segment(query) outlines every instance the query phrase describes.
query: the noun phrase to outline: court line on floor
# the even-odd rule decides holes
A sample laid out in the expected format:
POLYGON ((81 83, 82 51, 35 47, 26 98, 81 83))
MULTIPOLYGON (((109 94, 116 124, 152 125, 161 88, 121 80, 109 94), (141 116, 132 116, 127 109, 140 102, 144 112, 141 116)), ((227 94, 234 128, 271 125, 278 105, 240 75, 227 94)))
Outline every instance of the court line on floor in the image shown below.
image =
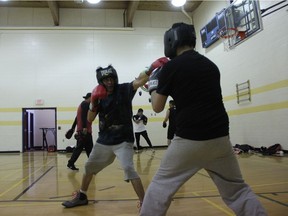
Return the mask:
POLYGON ((279 182, 275 183, 264 184, 252 185, 251 183, 250 187, 254 188, 255 187, 261 187, 272 186, 277 185, 288 184, 288 182, 279 182))
MULTIPOLYGON (((1 176, 0 178, 0 182, 1 181, 5 179, 15 175, 15 173, 17 173, 21 170, 29 168, 29 164, 25 165, 25 166, 20 168, 16 167, 13 169, 9 168, 6 170, 0 170, 1 171, 8 171, 8 169, 10 173, 9 174, 5 176, 1 176), (13 172, 10 171, 13 170, 13 172)), ((1 164, 1 165, 5 167, 5 164, 1 164)), ((18 166, 18 163, 17 162, 14 163, 16 164, 17 163, 18 166)), ((11 163, 8 164, 11 165, 11 163)))
MULTIPOLYGON (((234 215, 229 212, 225 209, 211 201, 207 199, 210 198, 221 198, 221 196, 219 195, 214 195, 204 196, 196 195, 198 194, 194 192, 195 196, 183 197, 173 197, 173 200, 188 199, 202 199, 206 202, 229 215, 234 215)), ((0 201, 0 204, 5 203, 19 203, 23 202, 26 207, 29 202, 32 206, 33 205, 37 203, 57 203, 67 201, 65 200, 54 200, 54 199, 59 198, 69 197, 72 195, 65 195, 67 196, 52 197, 54 198, 49 200, 9 200, 3 201, 5 200, 0 201)), ((283 206, 288 207, 288 204, 284 203, 268 197, 263 195, 269 194, 274 195, 280 193, 284 194, 288 194, 288 191, 284 191, 280 192, 270 192, 256 193, 258 196, 283 206)), ((134 201, 138 201, 138 199, 115 199, 117 200, 109 199, 98 199, 96 200, 89 200, 89 203, 94 203, 92 204, 103 202, 121 202, 134 201)), ((21 204, 17 204, 16 206, 21 206, 21 204)), ((14 204, 12 205, 6 205, 9 206, 15 206, 14 204)), ((3 206, 4 205, 0 205, 2 208, 3 206)))
MULTIPOLYGON (((144 152, 136 153, 139 154, 143 153, 143 154, 148 156, 153 157, 153 159, 163 160, 162 159, 162 157, 160 157, 156 156, 156 152, 153 153, 151 152, 148 153, 147 150, 144 152)), ((148 161, 150 159, 149 157, 148 161)))
POLYGON ((31 184, 17 196, 12 200, 15 201, 17 200, 23 195, 31 188, 41 179, 51 170, 55 167, 53 166, 51 167, 47 170, 31 184))
MULTIPOLYGON (((264 199, 266 199, 276 203, 282 205, 286 207, 288 207, 288 204, 278 201, 269 197, 262 195, 264 194, 259 194, 257 193, 258 196, 264 199)), ((271 195, 276 195, 273 193, 271 193, 271 195)))
MULTIPOLYGON (((217 209, 221 211, 227 215, 232 216, 234 216, 234 214, 221 207, 221 206, 213 202, 206 198, 202 197, 200 199, 206 202, 211 205, 217 209)), ((199 196, 199 194, 195 192, 192 193, 195 194, 197 196, 199 196)))
MULTIPOLYGON (((65 200, 53 200, 55 199, 62 198, 71 197, 71 193, 70 195, 57 196, 53 197, 49 197, 49 200, 0 200, 0 204, 2 201, 3 203, 8 202, 61 202, 65 200)), ((215 195, 200 195, 196 192, 194 192, 195 196, 177 196, 173 197, 173 200, 180 199, 192 199, 211 198, 221 198, 221 196, 219 194, 215 195)), ((106 202, 108 201, 115 202, 124 201, 122 202, 129 201, 136 201, 139 199, 135 198, 127 199, 123 198, 125 199, 106 199, 88 200, 92 202, 98 201, 97 202, 106 202)), ((274 192, 270 192, 256 193, 256 195, 266 195, 288 194, 288 191, 276 191, 274 192)), ((288 204, 285 204, 284 202, 284 206, 288 206, 288 204)), ((269 198, 272 202, 274 200, 270 198, 269 198)), ((281 202, 278 203, 281 204, 281 202)))
MULTIPOLYGON (((288 191, 278 191, 276 192, 270 192, 256 193, 254 193, 260 197, 264 198, 281 205, 287 207, 288 207, 288 204, 284 203, 269 197, 263 195, 273 195, 284 194, 288 194, 288 191)), ((219 195, 212 195, 202 196, 198 195, 200 196, 191 196, 187 197, 186 195, 186 197, 182 196, 183 197, 177 196, 179 197, 175 197, 172 199, 184 199, 189 198, 193 199, 198 198, 209 198, 222 197, 219 195)), ((195 191, 193 194, 197 194, 195 191)))
POLYGON ((16 168, 18 169, 14 169, 12 173, 10 168, 9 172, 10 173, 4 176, 1 176, 0 181, 2 181, 10 177, 16 175, 14 174, 19 173, 19 171, 23 170, 20 168, 16 168))
POLYGON ((102 191, 107 190, 113 188, 115 188, 115 186, 108 186, 110 187, 106 187, 98 190, 98 191, 102 191))
POLYGON ((0 198, 1 197, 5 194, 21 184, 25 181, 33 174, 37 172, 42 169, 44 168, 42 167, 41 167, 38 169, 37 170, 24 178, 23 178, 17 183, 12 186, 5 191, 0 194, 0 198))

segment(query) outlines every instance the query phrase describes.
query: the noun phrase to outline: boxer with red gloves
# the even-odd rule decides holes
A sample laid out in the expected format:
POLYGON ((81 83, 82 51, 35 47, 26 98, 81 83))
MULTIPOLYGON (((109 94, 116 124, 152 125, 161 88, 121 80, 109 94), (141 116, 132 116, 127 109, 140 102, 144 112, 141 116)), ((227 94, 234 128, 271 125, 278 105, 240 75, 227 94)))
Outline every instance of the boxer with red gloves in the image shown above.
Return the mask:
MULTIPOLYGON (((75 136, 74 136, 77 141, 77 143, 74 149, 70 159, 68 161, 67 167, 72 170, 76 171, 79 170, 76 166, 75 168, 75 163, 78 159, 84 148, 87 156, 88 158, 93 148, 92 130, 91 123, 92 122, 87 121, 87 114, 89 109, 89 105, 91 101, 91 94, 90 92, 83 96, 85 100, 81 102, 81 103, 78 107, 77 111, 77 115, 74 122, 72 127, 77 125, 75 136)), ((73 128, 73 132, 74 134, 74 130, 73 128)))
MULTIPOLYGON (((119 160, 124 172, 124 180, 127 182, 131 182, 141 204, 144 198, 144 189, 140 178, 134 167, 133 158, 134 152, 133 148, 134 142, 134 134, 132 120, 132 100, 138 88, 144 85, 148 80, 147 71, 143 71, 136 79, 129 83, 125 83, 119 84, 117 72, 113 66, 111 65, 105 68, 99 67, 96 71, 96 76, 98 84, 92 91, 90 107, 88 113, 88 117, 89 122, 93 122, 98 114, 99 121, 99 131, 97 140, 85 165, 85 169, 80 190, 76 192, 72 200, 61 203, 67 208, 83 205, 87 205, 88 201, 86 193, 93 176, 112 163, 116 157, 119 160)), ((163 64, 159 61, 150 66, 149 71, 153 70, 163 64)))

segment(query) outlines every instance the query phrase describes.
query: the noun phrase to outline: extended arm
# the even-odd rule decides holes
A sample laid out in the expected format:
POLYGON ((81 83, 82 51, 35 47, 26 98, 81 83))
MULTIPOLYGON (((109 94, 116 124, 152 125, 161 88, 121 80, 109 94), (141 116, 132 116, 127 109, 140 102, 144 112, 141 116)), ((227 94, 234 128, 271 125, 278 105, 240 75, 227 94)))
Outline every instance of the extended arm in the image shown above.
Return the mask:
POLYGON ((133 81, 133 89, 136 90, 141 86, 142 86, 148 81, 149 77, 146 72, 147 71, 142 71, 144 72, 141 72, 137 78, 133 81))
POLYGON ((151 100, 152 108, 156 113, 159 113, 163 111, 167 100, 168 96, 158 94, 156 92, 158 85, 158 81, 159 75, 161 72, 163 64, 164 66, 169 60, 169 59, 165 57, 163 57, 156 60, 156 61, 151 64, 155 66, 155 62, 157 62, 157 67, 154 68, 156 68, 151 74, 149 78, 148 89, 151 96, 151 100))
POLYGON ((139 74, 138 78, 136 78, 133 82, 133 86, 134 90, 137 90, 139 87, 144 85, 149 79, 149 77, 153 71, 153 70, 162 66, 169 61, 169 59, 165 57, 161 57, 152 63, 149 68, 139 74))

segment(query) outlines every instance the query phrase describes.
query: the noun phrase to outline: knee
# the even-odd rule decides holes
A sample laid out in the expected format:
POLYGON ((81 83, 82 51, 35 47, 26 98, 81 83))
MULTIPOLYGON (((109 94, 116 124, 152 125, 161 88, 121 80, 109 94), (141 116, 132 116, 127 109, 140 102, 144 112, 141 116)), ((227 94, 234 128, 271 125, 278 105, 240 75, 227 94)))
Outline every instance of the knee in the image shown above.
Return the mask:
POLYGON ((87 174, 91 174, 95 172, 95 167, 93 163, 88 161, 85 163, 85 167, 83 168, 85 168, 85 172, 83 173, 87 174))
POLYGON ((135 171, 134 167, 128 166, 124 166, 126 167, 123 167, 125 175, 125 180, 133 179, 138 178, 139 178, 139 176, 137 172, 135 171))

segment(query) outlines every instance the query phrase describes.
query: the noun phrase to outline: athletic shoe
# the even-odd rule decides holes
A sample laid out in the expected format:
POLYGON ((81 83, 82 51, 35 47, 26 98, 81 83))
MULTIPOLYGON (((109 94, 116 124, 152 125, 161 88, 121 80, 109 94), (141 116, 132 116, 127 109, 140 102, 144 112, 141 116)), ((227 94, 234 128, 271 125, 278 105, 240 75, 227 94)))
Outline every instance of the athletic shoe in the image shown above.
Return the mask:
POLYGON ((66 201, 61 204, 67 208, 72 208, 77 206, 86 205, 88 204, 88 200, 86 194, 79 192, 81 191, 77 191, 73 193, 72 200, 70 201, 66 201))
POLYGON ((79 171, 79 168, 76 168, 74 164, 73 165, 69 164, 67 164, 67 167, 72 170, 75 171, 79 171))
POLYGON ((140 201, 138 201, 137 206, 139 213, 140 213, 142 205, 142 202, 140 201))

